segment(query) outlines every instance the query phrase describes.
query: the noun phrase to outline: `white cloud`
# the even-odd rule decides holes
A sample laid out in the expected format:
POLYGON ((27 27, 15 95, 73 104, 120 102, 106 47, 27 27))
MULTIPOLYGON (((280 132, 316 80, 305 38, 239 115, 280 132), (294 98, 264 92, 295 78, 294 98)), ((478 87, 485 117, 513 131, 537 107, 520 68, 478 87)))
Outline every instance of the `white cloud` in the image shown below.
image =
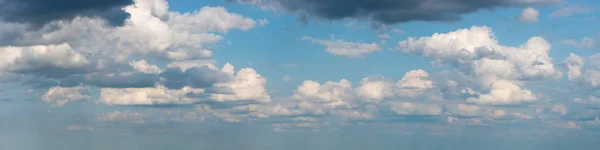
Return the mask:
POLYGON ((409 37, 408 40, 400 41, 397 49, 409 54, 419 55, 428 58, 432 59, 434 63, 439 65, 457 67, 464 73, 471 76, 474 81, 479 84, 481 89, 489 91, 489 93, 479 94, 480 98, 470 98, 468 101, 479 104, 493 104, 491 105, 529 103, 536 100, 536 96, 531 91, 521 88, 521 80, 544 79, 555 79, 561 76, 561 72, 554 67, 552 60, 547 53, 551 47, 542 37, 532 37, 524 44, 518 47, 503 46, 499 45, 490 28, 486 27, 473 26, 469 29, 461 29, 447 33, 437 33, 429 37, 423 37, 417 38, 409 37))
POLYGON ((54 103, 59 106, 62 106, 67 103, 72 102, 90 99, 88 88, 88 87, 84 86, 66 87, 54 86, 49 89, 41 98, 44 102, 54 103))
POLYGON ((89 63, 84 56, 73 50, 67 43, 56 45, 44 45, 26 46, 16 47, 14 46, 0 47, 0 71, 23 73, 27 73, 40 74, 48 76, 54 76, 54 74, 59 74, 59 76, 64 76, 63 73, 57 73, 60 72, 66 72, 73 69, 80 70, 89 63))
POLYGON ((345 42, 347 41, 333 39, 329 40, 325 40, 315 39, 311 37, 305 36, 304 36, 299 39, 303 40, 307 40, 324 46, 327 48, 325 50, 330 53, 336 55, 348 57, 352 58, 356 58, 363 57, 363 55, 375 52, 382 50, 381 49, 380 45, 376 43, 351 42, 345 42))
POLYGON ((441 107, 435 104, 414 103, 408 102, 391 102, 391 110, 395 112, 396 114, 401 115, 440 115, 444 112, 443 111, 441 107))
POLYGON ((567 17, 572 15, 575 14, 582 14, 591 12, 593 10, 590 8, 577 5, 573 5, 567 7, 561 8, 553 12, 549 15, 550 18, 567 17))
POLYGON ((320 83, 313 81, 304 81, 302 85, 298 87, 298 88, 293 96, 299 99, 304 99, 320 103, 324 103, 330 107, 336 107, 340 105, 346 105, 350 101, 354 100, 353 91, 350 81, 343 79, 338 82, 330 81, 325 82, 322 86, 320 83))
POLYGON ((594 39, 593 39, 589 37, 585 37, 580 40, 582 41, 571 40, 573 39, 565 40, 561 41, 562 44, 568 45, 576 48, 585 49, 590 49, 594 47, 595 45, 594 39))
POLYGON ((131 67, 139 71, 140 72, 146 73, 157 74, 161 72, 160 68, 158 66, 154 65, 148 64, 146 60, 143 59, 139 61, 131 61, 129 64, 131 67))
POLYGON ((539 11, 536 10, 536 9, 529 7, 528 8, 524 8, 521 13, 521 14, 517 16, 517 19, 522 22, 536 22, 538 21, 539 11))
POLYGON ((581 70, 584 64, 584 58, 581 57, 572 53, 562 62, 565 63, 567 65, 568 71, 567 75, 569 80, 574 80, 579 78, 580 76, 581 78, 581 70))
MULTIPOLYGON (((241 101, 251 100, 256 102, 265 103, 270 102, 270 97, 266 91, 265 87, 266 81, 261 75, 256 73, 252 68, 244 68, 235 74, 233 65, 227 64, 220 70, 215 70, 223 73, 223 75, 228 75, 231 80, 221 83, 217 83, 210 88, 193 88, 189 86, 185 86, 180 89, 169 89, 161 85, 149 88, 100 88, 100 102, 109 105, 143 105, 166 104, 192 104, 198 102, 209 101, 218 102, 241 101)), ((200 64, 201 66, 206 65, 215 66, 211 64, 200 64)), ((216 69, 217 68, 209 67, 208 68, 216 69)))
POLYGON ((372 102, 377 103, 381 101, 385 98, 393 97, 394 95, 393 86, 394 86, 392 81, 389 81, 382 77, 379 77, 375 76, 373 77, 368 77, 361 80, 360 86, 355 89, 356 93, 357 96, 364 100, 368 102, 372 102))
POLYGON ((478 98, 471 97, 466 100, 469 103, 479 104, 500 105, 510 105, 527 103, 531 103, 536 101, 536 95, 530 91, 525 89, 521 89, 519 85, 513 81, 503 80, 497 80, 496 82, 492 83, 489 89, 491 91, 487 94, 480 94, 478 98))

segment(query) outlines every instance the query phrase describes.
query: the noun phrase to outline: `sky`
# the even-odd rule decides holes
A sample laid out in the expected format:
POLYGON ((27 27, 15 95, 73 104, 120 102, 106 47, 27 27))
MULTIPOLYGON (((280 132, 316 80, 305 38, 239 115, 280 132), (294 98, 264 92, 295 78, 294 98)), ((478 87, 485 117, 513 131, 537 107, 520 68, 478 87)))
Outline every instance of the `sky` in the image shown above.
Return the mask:
POLYGON ((111 149, 136 150, 192 149, 197 150, 362 150, 366 149, 449 150, 527 150, 600 149, 600 17, 600 1, 586 0, 487 0, 475 1, 453 0, 380 0, 376 1, 350 0, 105 0, 0 0, 0 150, 107 150, 111 149))

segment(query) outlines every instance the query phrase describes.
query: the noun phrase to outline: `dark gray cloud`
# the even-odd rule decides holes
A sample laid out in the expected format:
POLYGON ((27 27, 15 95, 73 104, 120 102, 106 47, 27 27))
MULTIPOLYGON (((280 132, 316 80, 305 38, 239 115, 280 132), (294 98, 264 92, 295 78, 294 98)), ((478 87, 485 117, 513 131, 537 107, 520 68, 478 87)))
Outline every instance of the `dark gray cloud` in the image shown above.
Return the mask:
POLYGON ((179 68, 175 67, 166 69, 160 74, 161 80, 160 82, 166 87, 170 89, 180 89, 185 86, 189 86, 193 88, 205 88, 212 87, 215 83, 229 80, 228 75, 224 73, 219 71, 213 70, 205 66, 200 67, 195 67, 187 69, 183 71, 179 68))
POLYGON ((277 9, 281 9, 293 13, 298 13, 302 19, 307 15, 313 17, 329 20, 338 20, 348 18, 352 18, 371 21, 382 24, 392 24, 413 21, 455 21, 460 20, 461 15, 481 10, 508 7, 520 7, 555 3, 561 0, 226 0, 229 1, 236 1, 242 3, 256 4, 273 7, 277 9))
POLYGON ((106 19, 111 25, 122 25, 124 20, 128 17, 128 14, 124 12, 121 7, 133 4, 133 0, 0 0, 0 19, 10 22, 28 23, 38 27, 48 22, 55 20, 70 20, 78 16, 99 17, 106 19))

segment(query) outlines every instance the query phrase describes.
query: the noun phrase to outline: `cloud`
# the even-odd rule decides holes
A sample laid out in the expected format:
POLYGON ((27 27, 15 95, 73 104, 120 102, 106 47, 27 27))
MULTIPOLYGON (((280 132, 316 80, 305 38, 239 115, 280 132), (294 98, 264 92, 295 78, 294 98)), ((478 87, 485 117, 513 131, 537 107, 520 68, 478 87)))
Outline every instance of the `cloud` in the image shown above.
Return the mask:
POLYGON ((572 5, 567 7, 561 8, 551 13, 549 16, 551 18, 567 17, 576 14, 583 14, 591 12, 593 10, 590 8, 577 5, 572 5))
POLYGON ((188 86, 192 88, 206 88, 211 87, 218 82, 223 82, 229 80, 228 76, 224 73, 218 70, 212 69, 206 66, 196 67, 188 68, 184 70, 178 67, 176 68, 167 68, 160 73, 160 80, 161 84, 168 88, 173 89, 180 89, 184 87, 184 86, 188 86))
POLYGON ((69 125, 65 128, 68 130, 79 131, 94 131, 95 129, 95 128, 91 126, 81 125, 75 124, 71 124, 73 125, 69 125))
POLYGON ((90 99, 88 88, 86 86, 64 87, 55 86, 55 87, 50 88, 41 98, 43 101, 51 103, 55 103, 56 105, 61 106, 65 105, 66 103, 84 100, 90 99))
POLYGON ((61 85, 66 86, 74 86, 82 84, 98 87, 126 88, 131 87, 154 87, 158 79, 158 76, 153 74, 147 74, 139 72, 125 72, 123 73, 91 73, 83 75, 71 75, 66 77, 61 80, 61 85))
POLYGON ((288 75, 285 75, 282 80, 284 81, 288 81, 292 80, 292 77, 288 75))
POLYGON ((531 91, 521 88, 522 80, 551 79, 556 79, 563 74, 555 67, 548 53, 551 47, 542 37, 532 37, 524 44, 519 47, 512 47, 499 45, 490 28, 484 27, 474 26, 469 29, 461 29, 447 33, 437 33, 431 36, 416 38, 410 37, 406 40, 399 42, 397 49, 408 54, 418 55, 432 60, 434 64, 445 66, 454 67, 467 75, 489 93, 471 93, 477 96, 466 100, 472 103, 498 105, 523 104, 527 104, 535 101, 536 97, 531 91))
POLYGON ((76 73, 84 73, 86 65, 90 63, 85 57, 72 49, 67 43, 56 45, 41 45, 18 47, 11 46, 5 47, 0 47, 0 67, 0 71, 9 72, 31 74, 50 77, 63 77, 69 74, 76 73))
POLYGON ((311 1, 313 0, 254 0, 250 1, 246 0, 236 0, 240 2, 270 7, 278 10, 282 10, 286 12, 328 20, 340 20, 348 18, 352 18, 362 20, 366 20, 381 24, 391 24, 415 21, 459 21, 462 15, 481 10, 490 10, 495 8, 508 7, 520 7, 536 5, 554 4, 560 0, 493 0, 477 1, 443 0, 426 1, 418 0, 384 0, 373 2, 367 2, 360 0, 354 0, 344 1, 345 5, 339 5, 339 1, 333 0, 311 1))
MULTIPOLYGON (((162 85, 158 85, 154 87, 140 88, 100 88, 100 102, 109 105, 155 105, 178 104, 217 103, 222 103, 227 105, 227 102, 236 102, 251 101, 257 103, 266 103, 270 102, 270 97, 265 89, 266 80, 261 75, 256 73, 252 68, 244 68, 237 72, 233 72, 233 65, 227 64, 220 70, 214 70, 204 64, 205 69, 217 74, 223 78, 228 79, 221 82, 209 82, 212 84, 206 84, 205 80, 210 78, 196 74, 182 77, 178 76, 169 76, 176 83, 162 85)), ((181 68, 176 66, 177 71, 178 75, 182 75, 181 68)), ((196 67, 191 67, 187 70, 198 68, 196 67)), ((167 80, 162 82, 171 82, 167 80)))
POLYGON ((108 113, 100 115, 99 114, 96 118, 96 121, 105 122, 128 121, 140 123, 144 122, 143 117, 144 119, 144 115, 138 112, 129 112, 115 111, 113 112, 108 113))
POLYGON ((584 58, 580 56, 570 53, 568 57, 562 62, 565 64, 566 64, 568 70, 567 74, 568 74, 567 76, 569 80, 574 80, 580 77, 581 77, 581 70, 584 64, 584 58))
POLYGON ((440 115, 444 112, 443 111, 441 107, 435 104, 412 103, 410 103, 412 102, 391 102, 392 107, 391 108, 392 111, 399 115, 440 115))
POLYGON ((111 24, 116 25, 122 25, 124 21, 129 15, 120 9, 125 6, 133 4, 133 0, 53 0, 49 1, 43 0, 2 0, 0 3, 0 19, 6 21, 10 22, 29 23, 35 26, 42 26, 46 23, 57 20, 71 20, 79 16, 94 17, 99 17, 104 19, 111 24))
POLYGON ((345 42, 347 41, 333 39, 329 40, 323 40, 315 39, 311 37, 304 36, 299 39, 303 40, 307 40, 312 42, 318 44, 322 45, 326 47, 326 51, 332 54, 342 56, 353 58, 358 58, 363 57, 363 55, 379 51, 381 50, 380 44, 374 43, 350 42, 345 42))
MULTIPOLYGON (((0 38, 0 74, 5 78, 14 76, 36 78, 28 81, 48 81, 49 85, 61 87, 51 88, 43 100, 61 105, 79 99, 84 96, 79 85, 100 88, 100 102, 111 105, 188 104, 201 101, 236 101, 240 100, 265 102, 270 100, 264 89, 265 80, 251 68, 242 69, 239 74, 233 74, 233 70, 220 70, 213 66, 214 60, 209 60, 213 53, 208 47, 218 44, 229 30, 249 30, 262 23, 235 13, 231 13, 222 7, 204 7, 189 13, 182 13, 169 10, 167 2, 163 0, 135 0, 131 3, 116 6, 117 1, 113 0, 109 2, 89 2, 93 4, 104 5, 90 8, 78 1, 68 7, 78 6, 78 10, 64 10, 62 18, 52 18, 52 14, 48 16, 50 20, 41 20, 39 30, 28 30, 28 23, 38 22, 8 22, 0 21, 0 34, 13 36, 0 38), (129 16, 121 26, 111 26, 102 18, 89 13, 100 11, 100 7, 113 8, 113 6, 129 16), (185 96, 191 92, 202 92, 206 90, 208 97, 195 99, 185 96), (168 65, 162 68, 149 62, 168 65), (138 60, 133 58, 144 58, 138 60)), ((26 7, 43 7, 35 3, 26 7)), ((20 1, 15 3, 29 3, 35 1, 20 1)), ((3 8, 0 12, 9 11, 3 8)), ((3 4, 9 3, 2 0, 3 4)))
POLYGON ((536 22, 538 21, 539 11, 536 10, 536 9, 529 7, 524 9, 523 9, 520 15, 517 16, 517 19, 522 22, 536 22))
POLYGON ((586 49, 590 49, 594 47, 595 45, 595 40, 589 37, 585 37, 578 41, 572 39, 566 40, 562 40, 561 43, 567 45, 571 46, 575 48, 586 49))

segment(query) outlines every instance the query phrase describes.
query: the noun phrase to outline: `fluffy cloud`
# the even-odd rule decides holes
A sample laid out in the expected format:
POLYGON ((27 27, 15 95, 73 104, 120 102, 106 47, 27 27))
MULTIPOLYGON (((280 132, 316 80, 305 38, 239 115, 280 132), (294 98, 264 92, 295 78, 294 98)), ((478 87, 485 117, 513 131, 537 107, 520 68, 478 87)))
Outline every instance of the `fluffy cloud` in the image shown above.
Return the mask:
POLYGON ((391 102, 391 110, 395 112, 396 114, 401 115, 440 115, 443 113, 443 109, 439 106, 435 104, 414 103, 408 102, 391 102))
POLYGON ((578 78, 582 75, 581 70, 584 64, 584 58, 581 57, 572 53, 562 62, 565 64, 566 64, 568 70, 567 75, 567 76, 569 80, 573 80, 578 78))
POLYGON ((326 47, 326 51, 332 54, 342 56, 354 58, 363 57, 363 55, 375 52, 382 50, 381 49, 380 45, 376 43, 372 43, 352 42, 348 42, 341 40, 337 40, 333 39, 329 40, 325 40, 315 39, 311 37, 304 36, 300 38, 303 40, 306 40, 322 45, 326 47))
POLYGON ((536 99, 535 95, 528 90, 520 88, 520 80, 543 79, 548 78, 553 79, 561 76, 561 72, 555 69, 552 59, 547 55, 551 47, 542 37, 532 37, 524 44, 519 47, 512 47, 499 45, 490 28, 475 26, 468 29, 462 29, 447 33, 437 33, 429 37, 423 37, 417 38, 409 37, 408 40, 400 41, 397 48, 405 53, 422 56, 433 60, 435 64, 451 66, 457 68, 467 75, 473 76, 476 82, 480 84, 481 88, 489 91, 489 93, 478 94, 478 98, 470 98, 469 102, 481 104, 510 104, 529 103, 536 99))
POLYGON ((432 1, 410 0, 385 0, 367 3, 360 0, 353 0, 345 1, 345 5, 339 5, 339 1, 333 0, 312 1, 310 0, 229 0, 245 3, 261 5, 264 8, 273 8, 277 10, 283 10, 292 13, 296 13, 304 17, 309 16, 330 20, 341 20, 347 18, 353 18, 363 20, 367 20, 383 24, 392 24, 401 22, 418 21, 453 21, 460 20, 461 15, 480 10, 485 10, 500 7, 521 7, 525 6, 549 4, 558 2, 560 0, 489 0, 474 2, 468 2, 457 0, 438 0, 432 1))
POLYGON ((50 88, 41 98, 42 100, 50 103, 54 103, 59 106, 62 106, 67 103, 72 102, 90 99, 89 92, 87 88, 88 87, 83 86, 69 87, 62 87, 57 86, 50 88))
POLYGON ((517 16, 517 19, 522 22, 536 22, 538 21, 539 11, 536 10, 536 9, 529 7, 524 9, 523 9, 520 15, 517 16))
MULTIPOLYGON (((220 70, 214 70, 210 67, 206 67, 207 69, 221 74, 226 78, 232 79, 219 83, 215 83, 208 86, 197 87, 196 84, 190 84, 185 80, 180 80, 172 79, 178 81, 186 81, 186 83, 178 85, 178 88, 169 88, 166 86, 159 85, 155 87, 141 88, 101 88, 100 98, 100 102, 109 105, 142 105, 165 104, 190 104, 206 102, 219 102, 242 101, 254 101, 260 103, 266 103, 270 102, 270 97, 265 89, 266 80, 260 75, 250 68, 241 69, 238 73, 233 73, 233 66, 227 64, 220 70)), ((203 76, 192 75, 188 77, 198 78, 203 76)), ((191 67, 190 70, 196 67, 191 67)))
MULTIPOLYGON (((194 12, 184 13, 169 11, 166 0, 150 0, 116 1, 107 2, 89 2, 98 6, 85 5, 77 3, 78 10, 56 10, 51 6, 44 6, 45 10, 31 1, 20 1, 9 5, 27 5, 32 10, 19 10, 24 20, 15 21, 5 17, 7 9, 2 9, 0 18, 11 22, 0 22, 0 34, 13 36, 0 38, 0 74, 20 75, 46 81, 51 80, 64 87, 51 88, 43 99, 61 105, 81 97, 79 85, 83 84, 92 87, 100 87, 100 102, 111 105, 188 104, 207 101, 242 101, 269 102, 270 98, 263 87, 267 81, 251 68, 243 68, 236 75, 229 64, 222 70, 217 69, 209 59, 212 55, 212 51, 206 48, 219 42, 228 31, 235 29, 245 31, 253 28, 259 24, 266 25, 266 20, 260 22, 228 11, 222 7, 203 7, 194 12), (107 22, 115 21, 97 14, 114 8, 127 15, 120 26, 111 26, 107 22), (49 14, 45 16, 37 16, 40 22, 32 22, 28 11, 49 14), (39 30, 29 30, 27 23, 40 24, 39 30), (168 65, 162 68, 149 62, 168 65), (79 8, 88 10, 81 12, 79 8), (133 58, 144 58, 139 60, 133 58)), ((1 4, 9 4, 2 0, 1 4)), ((56 3, 72 3, 70 1, 56 3)), ((11 9, 10 13, 18 12, 11 9)))
POLYGON ((84 56, 73 50, 67 43, 65 43, 58 45, 40 45, 16 47, 14 46, 0 47, 0 67, 0 71, 20 73, 31 74, 52 77, 63 77, 69 74, 85 72, 85 66, 89 63, 84 56))

